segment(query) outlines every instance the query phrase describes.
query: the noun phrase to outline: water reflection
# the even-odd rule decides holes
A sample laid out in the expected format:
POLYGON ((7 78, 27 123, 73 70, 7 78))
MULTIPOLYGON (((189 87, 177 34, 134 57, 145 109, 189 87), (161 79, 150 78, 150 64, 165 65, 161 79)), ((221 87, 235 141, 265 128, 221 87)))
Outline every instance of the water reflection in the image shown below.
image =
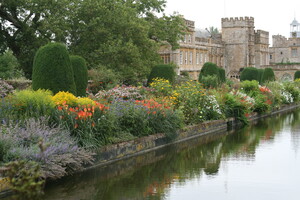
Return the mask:
MULTIPOLYGON (((300 125, 300 111, 290 113, 283 115, 279 115, 259 121, 255 125, 244 128, 235 132, 218 133, 171 146, 166 148, 107 166, 96 169, 71 177, 66 178, 57 183, 50 184, 47 188, 45 199, 58 200, 62 199, 67 200, 84 199, 89 200, 98 199, 108 200, 173 199, 182 199, 181 193, 188 199, 198 199, 199 195, 209 199, 239 199, 237 198, 232 198, 233 193, 239 185, 246 184, 249 190, 256 185, 260 185, 267 190, 265 186, 271 187, 273 178, 270 180, 260 180, 259 178, 267 174, 265 166, 272 168, 272 163, 263 163, 264 161, 269 162, 268 158, 280 153, 284 153, 285 148, 289 148, 286 137, 288 137, 292 145, 293 151, 297 153, 300 148, 300 141, 299 137, 300 125), (229 177, 232 172, 242 172, 236 176, 229 177), (220 194, 218 194, 216 184, 222 187, 220 194), (255 183, 244 183, 243 180, 250 180, 255 183), (257 169, 257 172, 243 170, 248 169, 257 169), (259 177, 253 177, 256 173, 259 177), (276 145, 282 145, 277 148, 276 145), (283 149, 278 151, 275 149, 283 149), (232 186, 237 183, 237 186, 232 186)), ((299 167, 299 156, 292 155, 297 158, 296 167, 299 167)), ((249 199, 259 199, 255 196, 248 195, 249 199)), ((290 160, 283 160, 288 167, 290 160)), ((283 168, 281 173, 285 173, 287 169, 283 168)), ((295 176, 300 178, 299 171, 295 176)), ((286 180, 284 184, 288 184, 289 180, 286 180)))

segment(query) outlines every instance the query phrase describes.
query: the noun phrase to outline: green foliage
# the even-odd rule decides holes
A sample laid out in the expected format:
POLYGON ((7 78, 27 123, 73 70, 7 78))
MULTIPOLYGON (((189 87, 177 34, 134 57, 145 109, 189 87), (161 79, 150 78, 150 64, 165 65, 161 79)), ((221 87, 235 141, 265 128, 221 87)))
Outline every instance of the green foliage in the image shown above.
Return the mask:
POLYGON ((254 96, 259 92, 259 84, 257 80, 248 81, 250 80, 245 80, 240 83, 240 87, 242 91, 244 91, 247 95, 254 96))
POLYGON ((14 195, 14 199, 24 200, 41 199, 41 198, 43 194, 43 190, 45 183, 45 181, 42 176, 43 176, 41 172, 40 166, 38 163, 31 161, 26 161, 23 160, 19 161, 15 161, 7 163, 5 166, 3 175, 7 177, 12 190, 17 194, 14 195))
POLYGON ((267 112, 271 110, 271 106, 272 102, 270 100, 269 101, 267 96, 260 93, 255 96, 254 97, 255 101, 254 112, 256 112, 260 114, 266 113, 267 112))
POLYGON ((35 91, 29 90, 20 90, 22 91, 17 91, 13 94, 11 94, 8 98, 7 96, 7 100, 10 105, 11 106, 5 106, 8 107, 3 109, 11 108, 7 110, 7 111, 9 115, 13 115, 15 119, 24 119, 28 118, 33 117, 37 118, 41 116, 46 116, 50 114, 55 106, 55 105, 51 98, 52 98, 52 92, 47 90, 39 90, 35 91))
POLYGON ((167 80, 168 80, 172 85, 175 79, 175 75, 176 75, 174 70, 174 66, 172 65, 156 65, 152 70, 148 78, 148 85, 156 78, 161 78, 167 80))
POLYGON ((57 43, 49 43, 38 50, 35 57, 34 62, 33 69, 32 82, 32 86, 33 90, 46 89, 51 90, 55 94, 60 91, 68 91, 76 95, 76 86, 74 80, 74 75, 73 71, 68 52, 64 44, 57 43))
POLYGON ((73 70, 74 76, 75 86, 76 84, 76 90, 77 96, 86 96, 86 91, 88 83, 88 73, 85 59, 79 56, 70 56, 70 59, 73 70))
POLYGON ((200 72, 199 77, 199 82, 202 82, 202 78, 209 75, 218 77, 218 80, 220 76, 219 74, 219 70, 216 64, 209 62, 208 62, 204 64, 200 72))
POLYGON ((267 82, 274 81, 275 81, 275 76, 274 72, 272 68, 265 68, 263 74, 261 78, 261 83, 263 84, 267 82))
POLYGON ((221 83, 225 83, 226 82, 226 78, 225 69, 219 67, 218 69, 219 71, 219 78, 221 83))
POLYGON ((7 79, 18 78, 22 76, 23 75, 21 71, 17 68, 19 68, 19 64, 18 61, 13 54, 12 51, 8 50, 10 51, 5 51, 3 55, 0 55, 0 79, 7 79))
POLYGON ((88 76, 91 81, 92 81, 89 85, 89 91, 93 93, 94 94, 98 93, 101 90, 107 90, 111 89, 116 86, 119 81, 119 76, 112 70, 102 66, 100 66, 100 67, 92 69, 88 71, 88 76))
POLYGON ((240 75, 240 81, 241 81, 250 80, 248 81, 257 80, 258 82, 260 81, 259 78, 259 73, 257 68, 251 67, 248 67, 244 68, 240 75))
POLYGON ((297 88, 293 82, 285 82, 283 83, 284 87, 284 90, 291 94, 293 98, 294 103, 295 102, 298 102, 300 99, 300 91, 298 87, 297 88))
POLYGON ((295 72, 294 76, 294 80, 299 79, 300 77, 300 71, 299 70, 295 72))
POLYGON ((69 46, 72 54, 83 56, 92 68, 102 64, 122 76, 124 83, 131 83, 138 80, 142 80, 149 73, 152 66, 159 63, 160 59, 157 53, 157 51, 161 43, 167 41, 175 49, 179 47, 178 42, 183 33, 186 29, 184 21, 180 15, 176 14, 169 16, 156 17, 152 12, 157 12, 162 13, 166 3, 164 0, 138 1, 108 0, 65 0, 55 1, 49 4, 49 1, 33 0, 29 1, 6 1, 1 3, 0 22, 0 53, 9 47, 13 50, 26 74, 27 78, 31 77, 33 59, 36 52, 39 47, 53 41, 65 43, 69 42, 69 46))
POLYGON ((262 81, 261 83, 262 80, 262 78, 264 71, 264 69, 258 69, 258 81, 261 85, 262 81))
POLYGON ((201 82, 205 88, 216 88, 219 84, 219 78, 215 75, 205 75, 207 76, 202 76, 201 81, 201 82))

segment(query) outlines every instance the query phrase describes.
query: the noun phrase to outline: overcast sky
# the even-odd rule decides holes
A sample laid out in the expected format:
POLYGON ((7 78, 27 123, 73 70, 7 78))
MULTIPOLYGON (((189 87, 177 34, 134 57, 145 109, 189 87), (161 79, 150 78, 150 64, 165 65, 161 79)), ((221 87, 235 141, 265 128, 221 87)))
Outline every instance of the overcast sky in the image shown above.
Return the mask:
POLYGON ((205 0, 207 1, 199 0, 167 0, 165 11, 166 14, 171 14, 175 11, 183 15, 187 19, 194 21, 196 28, 201 28, 203 29, 212 26, 219 28, 221 28, 221 18, 226 17, 243 17, 248 16, 254 17, 255 27, 256 30, 264 30, 270 32, 270 38, 274 35, 279 34, 289 38, 290 24, 293 20, 295 16, 299 23, 300 21, 300 0, 285 0, 281 1, 273 0, 205 0))

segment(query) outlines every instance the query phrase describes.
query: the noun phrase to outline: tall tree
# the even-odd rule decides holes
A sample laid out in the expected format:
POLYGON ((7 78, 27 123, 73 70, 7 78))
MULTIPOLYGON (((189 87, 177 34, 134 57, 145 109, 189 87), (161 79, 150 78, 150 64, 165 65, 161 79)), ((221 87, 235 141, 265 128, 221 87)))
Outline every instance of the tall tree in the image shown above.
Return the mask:
POLYGON ((165 0, 0 0, 0 28, 0 51, 10 48, 18 59, 27 76, 31 77, 33 56, 39 47, 51 41, 56 41, 66 43, 72 53, 83 56, 91 68, 98 65, 103 65, 114 70, 122 75, 126 79, 130 79, 133 77, 142 77, 149 72, 151 67, 160 60, 156 52, 161 41, 167 41, 176 48, 183 28, 183 23, 179 16, 164 16, 160 18, 156 17, 153 13, 163 12, 165 4, 165 0))

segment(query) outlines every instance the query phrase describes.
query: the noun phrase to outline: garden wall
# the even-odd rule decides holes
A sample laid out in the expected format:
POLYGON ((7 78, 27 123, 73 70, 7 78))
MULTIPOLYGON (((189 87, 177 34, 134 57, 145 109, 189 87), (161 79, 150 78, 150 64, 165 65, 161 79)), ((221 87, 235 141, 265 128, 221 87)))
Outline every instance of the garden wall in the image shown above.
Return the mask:
MULTIPOLYGON (((161 148, 165 147, 172 144, 177 143, 195 138, 217 132, 224 132, 229 129, 239 127, 239 122, 233 118, 223 120, 217 120, 205 122, 193 126, 189 126, 179 131, 177 138, 173 141, 169 141, 163 134, 158 134, 136 139, 129 141, 103 147, 96 152, 95 161, 94 165, 86 168, 87 169, 109 164, 113 162, 141 154, 161 148)), ((292 105, 287 105, 280 108, 276 109, 271 112, 267 114, 259 115, 255 113, 249 116, 249 122, 254 121, 262 118, 292 110, 300 107, 300 104, 294 104, 292 105)))

